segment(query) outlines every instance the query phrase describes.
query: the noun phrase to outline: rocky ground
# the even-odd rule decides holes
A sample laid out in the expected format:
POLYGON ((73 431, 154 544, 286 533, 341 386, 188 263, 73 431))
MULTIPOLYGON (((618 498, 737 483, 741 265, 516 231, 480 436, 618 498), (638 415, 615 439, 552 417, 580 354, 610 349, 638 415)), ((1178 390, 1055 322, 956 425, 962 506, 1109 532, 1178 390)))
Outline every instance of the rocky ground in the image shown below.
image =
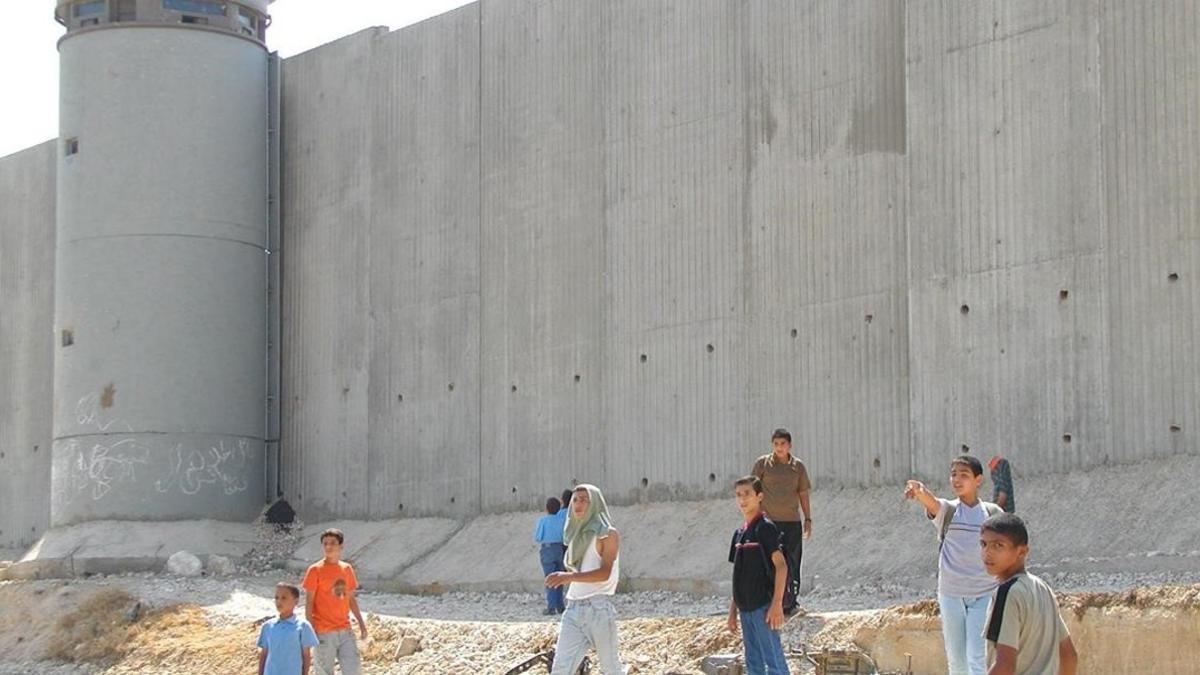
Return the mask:
MULTIPOLYGON (((252 671, 257 622, 274 614, 271 594, 277 575, 181 578, 158 573, 0 584, 0 675, 141 675, 252 671)), ((439 674, 500 673, 553 644, 557 619, 541 615, 541 597, 531 593, 450 593, 439 596, 398 595, 364 589, 361 599, 372 635, 363 646, 367 673, 439 674)), ((741 643, 722 626, 728 599, 721 597, 694 597, 667 591, 618 594, 622 656, 633 673, 697 673, 701 656, 739 651, 741 643)), ((804 599, 812 615, 790 622, 784 632, 785 646, 797 648, 815 642, 828 647, 829 636, 817 636, 830 617, 863 616, 882 607, 927 598, 923 591, 906 586, 876 583, 833 589, 818 587, 804 599)), ((1111 591, 1169 583, 1200 583, 1199 570, 1190 573, 1046 574, 1061 591, 1111 591)), ((809 672, 797 657, 793 673, 809 672)), ((840 629, 846 642, 853 633, 840 629)))

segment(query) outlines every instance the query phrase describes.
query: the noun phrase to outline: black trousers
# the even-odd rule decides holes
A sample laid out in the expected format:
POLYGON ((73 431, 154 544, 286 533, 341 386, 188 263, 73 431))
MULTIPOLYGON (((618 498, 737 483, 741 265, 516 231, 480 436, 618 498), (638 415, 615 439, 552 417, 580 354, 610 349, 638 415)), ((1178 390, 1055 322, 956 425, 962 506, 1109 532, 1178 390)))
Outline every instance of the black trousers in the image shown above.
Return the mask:
POLYGON ((800 592, 800 584, 803 547, 803 521, 798 521, 774 522, 783 536, 784 542, 784 553, 788 568, 788 577, 783 600, 783 607, 785 611, 795 606, 800 592))

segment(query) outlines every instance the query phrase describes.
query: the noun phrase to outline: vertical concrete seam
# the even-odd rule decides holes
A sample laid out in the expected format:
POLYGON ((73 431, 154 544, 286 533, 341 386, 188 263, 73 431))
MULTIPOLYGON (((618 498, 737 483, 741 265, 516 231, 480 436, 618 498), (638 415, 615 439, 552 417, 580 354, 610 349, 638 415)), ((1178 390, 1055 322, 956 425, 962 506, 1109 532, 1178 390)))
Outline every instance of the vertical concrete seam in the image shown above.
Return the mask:
POLYGON ((905 3, 902 17, 903 25, 903 44, 902 48, 904 97, 903 104, 905 111, 903 123, 905 135, 903 172, 904 210, 901 220, 903 224, 905 255, 905 285, 904 289, 906 313, 904 325, 905 337, 905 378, 907 409, 907 437, 909 461, 909 476, 916 476, 916 445, 914 441, 913 398, 912 378, 913 374, 912 328, 913 303, 910 206, 912 201, 912 161, 908 143, 909 134, 907 108, 910 99, 909 94, 908 50, 910 42, 909 35, 909 4, 905 3))
POLYGON ((476 394, 477 435, 476 440, 477 472, 475 479, 477 494, 477 500, 474 509, 476 513, 483 513, 484 497, 483 478, 484 398, 483 353, 484 347, 485 315, 484 306, 485 296, 483 291, 484 275, 483 249, 484 245, 484 193, 483 170, 484 152, 483 115, 484 41, 483 23, 484 19, 484 0, 478 0, 476 5, 477 43, 476 103, 477 151, 477 236, 476 241, 477 253, 476 270, 478 302, 477 313, 476 394))

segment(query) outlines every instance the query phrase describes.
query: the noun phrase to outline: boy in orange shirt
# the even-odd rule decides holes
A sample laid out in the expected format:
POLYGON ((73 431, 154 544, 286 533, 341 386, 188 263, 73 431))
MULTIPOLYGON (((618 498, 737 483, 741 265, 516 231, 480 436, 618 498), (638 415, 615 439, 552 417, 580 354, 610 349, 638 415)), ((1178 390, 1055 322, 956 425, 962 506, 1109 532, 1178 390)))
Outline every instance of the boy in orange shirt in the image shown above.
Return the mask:
POLYGON ((320 535, 325 559, 309 566, 302 583, 306 593, 306 616, 316 632, 319 643, 314 651, 318 672, 324 675, 334 675, 334 661, 340 664, 343 675, 361 675, 361 660, 349 619, 351 611, 359 625, 361 638, 366 640, 368 632, 355 596, 357 580, 352 566, 340 560, 345 537, 339 529, 327 529, 320 535))

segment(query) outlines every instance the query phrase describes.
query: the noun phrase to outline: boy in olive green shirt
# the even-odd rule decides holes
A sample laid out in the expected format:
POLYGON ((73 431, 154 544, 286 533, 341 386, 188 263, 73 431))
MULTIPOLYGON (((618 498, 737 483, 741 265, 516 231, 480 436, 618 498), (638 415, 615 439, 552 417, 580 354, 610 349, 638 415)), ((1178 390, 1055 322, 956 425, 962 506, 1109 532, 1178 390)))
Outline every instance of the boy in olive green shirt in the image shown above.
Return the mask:
POLYGON ((994 649, 995 659, 987 675, 1076 675, 1078 658, 1066 625, 1062 619, 1052 590, 1043 580, 1025 571, 1025 561, 1028 551, 1028 533, 1022 520, 1013 514, 1000 514, 987 519, 981 527, 980 538, 985 569, 1000 582, 989 608, 985 636, 994 649))

